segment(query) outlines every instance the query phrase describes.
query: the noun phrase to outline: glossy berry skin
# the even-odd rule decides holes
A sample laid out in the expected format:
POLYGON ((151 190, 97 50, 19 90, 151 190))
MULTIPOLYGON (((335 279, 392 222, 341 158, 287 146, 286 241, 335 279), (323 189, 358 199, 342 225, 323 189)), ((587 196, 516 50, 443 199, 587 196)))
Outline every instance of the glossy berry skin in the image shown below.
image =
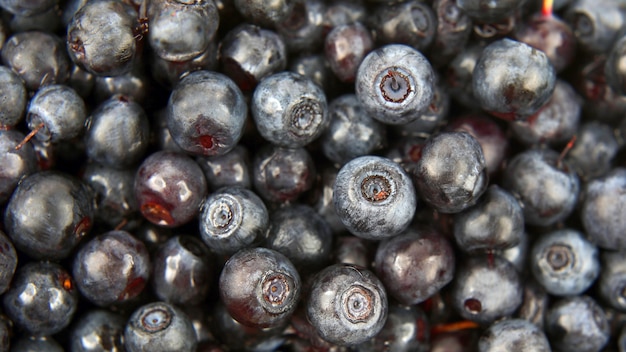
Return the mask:
POLYGON ((610 332, 606 315, 602 308, 591 297, 584 295, 565 298, 555 302, 551 306, 546 315, 545 322, 545 330, 550 340, 552 347, 557 350, 578 351, 599 351, 607 344, 610 332))
POLYGON ((216 70, 218 66, 218 44, 215 39, 210 42, 205 50, 197 56, 189 60, 183 61, 168 61, 154 54, 150 55, 150 72, 152 77, 162 85, 169 88, 173 87, 185 76, 190 72, 201 70, 216 70))
POLYGON ((619 167, 613 169, 610 173, 603 177, 588 182, 582 194, 583 202, 581 209, 581 216, 584 228, 591 241, 601 248, 611 250, 621 250, 626 249, 626 239, 624 236, 624 229, 626 229, 626 220, 621 211, 623 205, 626 201, 626 196, 622 193, 626 186, 626 169, 619 167), (612 204, 608 208, 606 204, 612 204))
POLYGON ((459 53, 461 52, 466 45, 472 31, 472 22, 468 15, 458 7, 455 0, 435 0, 433 3, 433 9, 437 18, 437 31, 428 56, 432 64, 437 67, 446 64, 459 53))
POLYGON ((304 1, 296 1, 288 16, 282 21, 277 24, 276 28, 277 32, 284 40, 287 48, 290 53, 295 53, 318 50, 323 40, 324 30, 324 17, 327 5, 323 0, 306 0, 304 1))
POLYGON ((149 140, 149 126, 148 119, 141 105, 122 95, 116 95, 98 106, 89 119, 88 126, 85 136, 86 151, 89 158, 105 166, 121 169, 129 167, 138 162, 144 155, 147 149, 149 140))
POLYGON ((438 83, 435 87, 433 99, 427 109, 415 120, 409 123, 401 125, 395 125, 391 126, 394 131, 404 136, 424 136, 432 134, 434 131, 443 126, 448 122, 450 107, 450 95, 447 88, 444 84, 438 83))
POLYGON ((151 280, 153 291, 160 300, 180 306, 184 306, 201 303, 207 297, 210 288, 213 267, 208 248, 196 237, 184 235, 171 238, 161 246, 154 256, 152 262, 152 271, 151 280))
POLYGON ((151 222, 160 226, 173 227, 179 226, 190 221, 198 214, 200 206, 207 193, 207 184, 203 173, 199 166, 189 157, 180 153, 160 151, 152 154, 142 162, 136 174, 134 186, 135 194, 142 215, 151 222))
POLYGON ((125 231, 111 231, 95 237, 81 247, 74 258, 73 267, 73 275, 79 290, 83 296, 96 305, 103 307, 121 303, 136 297, 142 292, 150 276, 150 257, 144 244, 125 231))
POLYGON ((17 326, 25 330, 30 334, 38 336, 45 336, 54 334, 62 330, 70 323, 77 308, 78 300, 78 293, 75 287, 74 281, 66 271, 58 264, 47 262, 32 262, 23 266, 17 271, 10 289, 3 295, 4 311, 17 326))
POLYGON ((251 182, 250 161, 248 149, 241 145, 237 145, 230 151, 222 156, 212 157, 200 156, 196 157, 196 161, 200 166, 204 172, 209 188, 215 190, 224 187, 236 187, 251 188, 251 182))
POLYGON ((485 47, 475 67, 472 78, 474 94, 484 110, 498 117, 508 120, 524 120, 539 110, 551 97, 555 87, 556 75, 554 68, 544 53, 524 43, 508 39, 501 39, 485 47))
POLYGON ((530 266, 535 279, 551 294, 561 296, 579 295, 588 289, 593 283, 600 273, 600 264, 597 247, 585 239, 582 233, 569 229, 564 229, 542 235, 533 245, 530 255, 530 266))
POLYGON ((404 305, 412 305, 420 303, 429 298, 453 280, 455 269, 455 256, 453 248, 449 241, 441 234, 433 230, 427 229, 414 230, 410 229, 401 234, 381 242, 378 247, 375 258, 375 266, 377 275, 384 284, 388 294, 404 305))
POLYGON ((11 352, 34 352, 38 351, 57 352, 64 352, 63 347, 56 341, 51 337, 27 337, 23 336, 23 337, 16 340, 11 346, 11 352))
POLYGON ((498 256, 485 255, 474 257, 470 257, 458 267, 452 286, 452 303, 456 310, 463 318, 482 324, 488 324, 500 318, 513 314, 522 303, 523 286, 518 273, 511 263, 498 256))
POLYGON ((322 144, 322 151, 329 160, 337 164, 342 165, 357 157, 371 154, 376 151, 383 148, 386 144, 387 138, 387 133, 385 125, 371 117, 364 109, 354 94, 349 94, 338 97, 329 104, 329 118, 330 122, 328 127, 320 139, 322 144))
POLYGON ((0 96, 4 97, 4 99, 0 101, 0 127, 10 127, 15 125, 20 122, 24 115, 24 114, 28 100, 27 96, 27 92, 24 81, 14 72, 8 67, 4 66, 0 66, 0 96))
POLYGON ((234 82, 226 76, 215 72, 200 70, 191 73, 184 77, 171 93, 168 103, 167 125, 172 137, 181 148, 188 153, 200 155, 212 156, 223 155, 234 147, 242 136, 244 122, 247 115, 247 105, 241 92, 234 82))
POLYGON ((457 6, 475 21, 485 23, 495 23, 505 19, 516 11, 523 3, 515 0, 504 0, 492 2, 487 2, 480 0, 457 0, 457 6))
POLYGON ((94 218, 93 194, 84 183, 68 175, 57 172, 48 171, 36 173, 22 180, 8 203, 4 219, 5 229, 17 249, 36 259, 60 260, 67 257, 84 236, 90 232, 94 218))
POLYGON ((146 96, 149 88, 152 83, 144 71, 142 65, 134 65, 134 68, 129 72, 116 76, 95 76, 93 91, 92 95, 99 104, 110 98, 118 94, 126 96, 137 102, 142 103, 146 100, 146 96))
POLYGON ((259 83, 254 92, 251 103, 251 112, 257 129, 263 138, 272 143, 281 147, 296 148, 303 147, 321 135, 328 125, 329 121, 327 100, 323 90, 309 79, 292 72, 281 72, 268 77, 259 83))
POLYGON ((32 145, 26 144, 18 150, 14 148, 26 137, 22 133, 16 130, 0 130, 0 163, 3 167, 0 170, 0 205, 7 202, 21 179, 37 171, 37 159, 32 145))
POLYGON ((231 316, 243 325, 262 328, 276 327, 286 322, 294 311, 300 298, 301 284, 299 273, 287 257, 271 249, 258 247, 239 251, 226 262, 219 278, 219 290, 220 296, 231 316))
POLYGON ((522 208, 513 195, 496 185, 491 185, 477 204, 456 215, 454 219, 454 233, 457 244, 461 250, 469 253, 478 251, 499 250, 510 248, 518 244, 524 234, 524 220, 522 208))
POLYGON ((280 0, 276 1, 258 0, 234 0, 234 4, 239 13, 240 13, 249 21, 255 24, 265 27, 271 27, 275 26, 283 21, 288 17, 295 5, 295 1, 291 0, 280 0))
POLYGON ((491 175, 499 170, 505 157, 509 149, 509 138, 505 133, 505 131, 494 119, 482 114, 472 114, 462 116, 453 120, 447 125, 446 130, 460 132, 467 132, 478 141, 482 148, 487 169, 491 175))
POLYGON ((604 71, 605 69, 605 75, 611 88, 616 92, 622 95, 626 92, 626 70, 620 66, 620 62, 623 62, 626 55, 626 36, 623 36, 616 41, 613 45, 605 64, 604 71))
POLYGON ((541 226, 548 226, 563 220, 572 212, 578 198, 579 188, 579 179, 573 170, 564 162, 559 162, 559 154, 549 149, 529 149, 517 155, 511 159, 504 173, 503 186, 517 198, 523 206, 525 224, 541 226))
POLYGON ((523 121, 515 121, 510 123, 511 130, 516 138, 526 145, 535 145, 543 143, 554 145, 559 145, 570 140, 578 129, 582 105, 582 101, 571 86, 563 80, 557 80, 554 91, 549 101, 542 107, 540 111, 527 120, 523 121))
POLYGON ((387 319, 388 308, 387 295, 383 285, 377 277, 369 270, 348 264, 335 264, 324 269, 314 277, 308 298, 306 302, 306 314, 310 322, 322 338, 327 341, 338 345, 345 346, 355 345, 367 341, 381 331, 387 319))
POLYGON ((204 203, 200 216, 200 234, 202 239, 213 252, 220 254, 233 254, 241 249, 258 245, 266 238, 266 234, 269 224, 269 216, 267 208, 261 199, 251 190, 239 187, 226 187, 218 190, 210 195, 204 203))
POLYGON ((296 200, 302 193, 310 189, 313 185, 316 173, 315 165, 311 156, 307 150, 303 148, 288 149, 269 145, 264 145, 258 152, 254 158, 252 167, 253 183, 258 195, 267 201, 283 203, 296 200))
POLYGON ((333 192, 333 202, 338 216, 349 231, 356 236, 367 239, 378 240, 394 236, 400 233, 407 228, 411 221, 415 212, 417 200, 411 179, 405 171, 396 163, 388 159, 376 156, 364 156, 353 159, 341 168, 337 176, 333 192))
POLYGON ((94 309, 87 312, 77 319, 70 333, 71 351, 78 352, 120 351, 124 349, 123 336, 124 328, 126 324, 126 320, 123 316, 107 310, 94 309))
POLYGON ((612 307, 621 311, 626 310, 626 256, 624 256, 624 251, 603 251, 601 254, 601 264, 602 270, 600 273, 597 284, 599 293, 601 298, 612 307))
POLYGON ((618 39, 618 36, 626 23, 626 19, 623 14, 623 9, 619 3, 605 0, 600 1, 586 0, 580 0, 572 3, 567 9, 565 13, 565 19, 571 28, 577 40, 579 46, 586 51, 600 54, 609 52, 613 43, 618 39))
POLYGON ((19 75, 24 81, 26 88, 31 91, 36 91, 42 86, 50 84, 63 84, 68 80, 70 68, 70 60, 60 38, 52 34, 36 31, 29 31, 15 34, 8 39, 2 48, 1 54, 3 63, 19 75))
POLYGON ((387 320, 382 330, 374 337, 370 340, 358 346, 358 351, 369 352, 383 351, 387 350, 401 352, 426 352, 430 350, 430 337, 428 317, 419 306, 405 306, 397 304, 390 304, 388 310, 388 315, 387 320))
POLYGON ((399 44, 406 44, 420 51, 424 51, 433 41, 437 32, 437 17, 431 6, 419 1, 412 0, 406 2, 394 4, 390 6, 385 4, 376 9, 372 20, 377 39, 380 42, 388 44, 394 43, 399 44))
MULTIPOLYGON (((18 262, 17 253, 13 244, 9 238, 0 230, 0 294, 6 292, 10 285, 14 275, 18 262)), ((1 344, 1 338, 0 341, 1 344)))
POLYGON ((55 6, 59 2, 56 0, 44 0, 30 1, 8 0, 0 1, 0 7, 5 10, 13 14, 17 15, 26 16, 30 16, 42 13, 51 8, 55 6))
POLYGON ((50 85, 40 88, 30 101, 27 111, 26 120, 30 129, 35 130, 41 124, 45 125, 36 133, 35 138, 43 143, 55 143, 61 140, 67 140, 78 136, 83 133, 87 114, 87 109, 83 100, 75 90, 65 85, 50 85))
POLYGON ((288 70, 299 74, 308 78, 321 87, 322 87, 327 94, 332 94, 337 88, 338 80, 331 68, 324 54, 304 54, 293 58, 289 60, 289 65, 288 70))
POLYGON ((145 305, 133 312, 126 324, 124 332, 124 346, 128 352, 156 351, 169 352, 191 352, 195 351, 197 343, 196 335, 191 321, 185 313, 173 305, 163 302, 153 302, 145 305))
POLYGON ((135 175, 134 170, 126 169, 120 170, 91 163, 86 166, 83 175, 83 181, 90 186, 96 195, 96 220, 101 221, 111 226, 116 226, 125 220, 131 222, 137 218, 139 207, 134 192, 134 183, 135 175))
POLYGON ((324 219, 311 207, 304 205, 294 205, 281 208, 272 213, 264 247, 275 250, 285 255, 294 265, 300 273, 304 273, 319 270, 329 263, 333 246, 333 236, 330 228, 324 219))
POLYGON ((548 340, 544 332, 540 328, 528 321, 523 319, 511 319, 509 320, 503 320, 493 324, 481 335, 478 345, 478 351, 483 352, 510 351, 514 350, 521 352, 550 352, 551 350, 548 340))
POLYGON ((573 61, 576 50, 576 39, 572 30, 566 23, 554 15, 546 16, 542 14, 538 14, 531 17, 524 23, 519 26, 515 29, 514 35, 517 40, 525 43, 545 53, 557 72, 561 72, 573 61))
MULTIPOLYGON (((612 167, 612 161, 619 149, 619 143, 613 128, 607 124, 596 121, 589 121, 581 125, 576 134, 577 138, 573 147, 567 154, 565 158, 566 162, 574 169, 582 180, 589 180, 603 176, 610 172, 612 167)), ((626 124, 622 124, 620 128, 623 137, 626 130, 626 124)))
POLYGON ((420 198, 438 211, 444 213, 458 213, 475 204, 487 188, 489 178, 482 148, 475 138, 464 132, 444 132, 430 138, 421 149, 421 157, 417 163, 415 185, 420 198))
POLYGON ((85 70, 95 75, 102 76, 117 76, 127 73, 131 70, 138 52, 135 30, 138 26, 138 15, 131 5, 113 0, 102 0, 87 3, 76 12, 67 26, 67 50, 73 62, 85 70))
POLYGON ((434 91, 434 72, 429 62, 420 52, 406 45, 392 44, 378 48, 366 56, 359 67, 355 83, 355 89, 357 97, 367 112, 374 118, 384 123, 391 124, 401 124, 411 122, 418 118, 421 113, 427 109, 433 99, 434 91))
POLYGON ((367 27, 358 22, 339 26, 333 28, 330 33, 326 36, 324 48, 325 55, 331 69, 342 82, 350 83, 354 82, 358 68, 364 58, 374 47, 374 41, 367 27), (345 44, 350 42, 350 46, 345 44))
POLYGON ((484 46, 475 44, 473 45, 469 44, 461 52, 456 55, 448 65, 445 74, 445 79, 451 95, 454 100, 462 104, 462 106, 475 110, 480 108, 480 102, 474 97, 473 82, 473 72, 478 61, 483 51, 484 46))
POLYGON ((242 91, 252 91, 259 82, 265 77, 285 69, 287 62, 287 53, 284 40, 274 31, 249 24, 242 24, 229 31, 222 40, 219 48, 220 60, 223 72, 237 84, 242 91))
POLYGON ((150 46, 156 55, 166 60, 180 62, 190 60, 198 56, 208 48, 216 33, 220 20, 215 2, 210 0, 192 1, 160 0, 149 2, 147 6, 147 14, 150 20, 147 38, 150 46))
POLYGON ((549 307, 549 301, 550 297, 543 287, 533 279, 526 281, 524 284, 523 301, 515 317, 526 320, 543 329, 544 325, 545 315, 549 307))

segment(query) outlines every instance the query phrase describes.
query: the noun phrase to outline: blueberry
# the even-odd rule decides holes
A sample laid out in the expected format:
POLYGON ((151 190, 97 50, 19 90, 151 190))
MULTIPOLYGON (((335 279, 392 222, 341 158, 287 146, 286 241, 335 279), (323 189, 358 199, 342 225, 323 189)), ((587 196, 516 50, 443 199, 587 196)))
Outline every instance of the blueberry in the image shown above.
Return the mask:
POLYGON ((16 340, 14 344, 12 344, 11 349, 12 352, 36 352, 40 351, 55 352, 63 352, 64 350, 62 346, 56 341, 51 337, 23 337, 16 340))
POLYGON ((346 264, 335 264, 324 269, 314 277, 308 298, 306 302, 306 313, 309 320, 323 339, 339 345, 346 346, 360 344, 375 336, 381 331, 387 320, 388 308, 387 296, 383 285, 373 273, 366 269, 346 264))
POLYGON ((623 311, 626 309, 626 262, 624 254, 624 251, 603 251, 601 254, 601 266, 602 270, 599 276, 597 285, 599 289, 598 291, 601 298, 613 308, 623 311))
POLYGON ((193 1, 165 0, 149 1, 147 8, 147 15, 149 19, 148 42, 156 55, 166 60, 179 62, 190 60, 198 56, 208 48, 216 33, 220 18, 214 1, 208 0, 193 1))
POLYGON ((504 174, 503 186, 517 198, 523 206, 525 224, 541 226, 548 226, 563 220, 572 212, 577 200, 580 186, 577 175, 566 163, 561 161, 558 153, 548 149, 529 149, 517 155, 510 160, 504 174))
POLYGON ((122 95, 116 95, 99 105, 89 118, 88 127, 85 135, 86 153, 89 158, 106 166, 117 168, 128 168, 140 160, 147 150, 149 140, 149 128, 148 119, 141 105, 122 95))
POLYGON ((168 61, 154 54, 150 55, 150 72, 153 78, 162 85, 169 88, 174 87, 182 78, 191 72, 199 70, 216 70, 218 65, 218 44, 216 40, 212 40, 204 51, 194 58, 184 61, 168 61))
POLYGON ((124 350, 123 333, 126 322, 125 318, 121 315, 105 310, 94 309, 87 312, 77 319, 70 333, 70 341, 71 351, 78 352, 119 351, 124 350))
POLYGON ((516 317, 527 320, 542 329, 544 328, 544 322, 546 313, 549 307, 549 301, 550 297, 544 288, 538 283, 533 278, 524 282, 523 295, 523 301, 516 315, 516 317))
POLYGON ((289 52, 296 53, 306 51, 311 51, 319 48, 323 40, 324 30, 324 19, 325 11, 327 6, 325 2, 321 0, 307 0, 303 1, 295 1, 292 9, 287 17, 283 20, 277 23, 276 28, 278 33, 284 40, 287 48, 289 52))
POLYGON ((557 80, 552 96, 539 112, 526 121, 515 121, 510 123, 511 130, 516 138, 525 144, 530 145, 534 145, 542 143, 553 145, 559 145, 571 139, 577 131, 580 119, 582 102, 580 98, 569 84, 561 80, 557 80))
POLYGON ((457 0, 457 6, 475 21, 486 23, 494 23, 502 20, 511 15, 524 3, 516 0, 504 0, 488 2, 480 0, 457 0))
POLYGON ((530 322, 522 319, 511 319, 509 320, 503 320, 493 324, 483 333, 480 339, 478 348, 480 352, 512 351, 527 352, 550 352, 551 348, 545 333, 538 327, 530 322))
POLYGON ((276 327, 286 322, 294 311, 300 298, 301 284, 299 273, 287 257, 274 250, 258 247, 256 248, 240 250, 226 262, 219 278, 219 288, 220 296, 231 316, 243 325, 264 328, 276 327))
POLYGON ((519 239, 519 243, 512 247, 502 250, 494 251, 499 255, 513 264, 518 271, 518 272, 523 273, 525 272, 527 266, 526 266, 530 243, 530 239, 528 233, 524 231, 521 235, 519 239))
POLYGON ((152 351, 175 352, 194 352, 197 344, 194 328, 189 318, 178 308, 172 305, 162 302, 155 302, 144 305, 132 313, 126 325, 124 332, 124 346, 128 352, 152 351))
POLYGON ((58 0, 42 0, 30 1, 8 0, 2 0, 0 3, 0 7, 5 10, 13 14, 25 16, 37 14, 44 12, 58 4, 58 0))
POLYGON ((11 240, 0 230, 0 294, 6 292, 9 287, 14 276, 15 271, 18 263, 17 253, 11 240))
POLYGON ((416 173, 416 188, 420 197, 439 212, 448 213, 458 213, 475 204, 487 188, 489 178, 482 148, 475 138, 464 132, 443 132, 429 139, 421 150, 421 156, 417 164, 416 173))
POLYGON ((263 79, 255 89, 251 103, 251 112, 257 129, 263 138, 276 145, 283 147, 294 148, 303 147, 321 135, 328 125, 329 121, 327 101, 323 90, 309 79, 292 72, 282 72, 263 79))
POLYGON ((626 24, 626 19, 623 14, 621 5, 617 2, 605 0, 598 1, 584 0, 579 0, 572 3, 567 9, 565 13, 565 19, 572 29, 579 45, 587 51, 595 53, 608 53, 619 34, 626 24))
POLYGON ((24 81, 14 72, 9 68, 5 66, 0 66, 0 94, 3 98, 0 102, 0 127, 9 127, 14 126, 22 120, 26 107, 28 101, 27 96, 27 92, 24 81))
POLYGON ((70 76, 68 80, 67 84, 72 88, 84 99, 89 97, 93 91, 96 79, 96 76, 90 73, 85 70, 74 64, 71 68, 70 72, 70 76))
POLYGON ((28 126, 32 131, 37 130, 35 138, 43 143, 55 143, 61 140, 68 140, 83 134, 87 113, 87 109, 83 100, 75 90, 65 85, 49 85, 39 89, 30 101, 27 111, 26 120, 28 126))
POLYGON ((550 340, 551 345, 554 349, 572 351, 599 351, 606 345, 609 339, 609 326, 606 315, 602 308, 589 296, 582 295, 565 298, 555 302, 551 306, 546 315, 545 322, 545 330, 550 340))
POLYGON ((337 78, 331 69, 329 64, 324 54, 321 54, 303 54, 289 60, 289 65, 288 70, 304 76, 308 78, 321 87, 322 87, 329 97, 338 87, 338 82, 337 78))
POLYGON ((443 126, 447 124, 450 110, 450 95, 447 87, 441 83, 437 83, 435 87, 433 99, 427 109, 415 120, 406 124, 398 125, 392 125, 391 128, 397 133, 404 136, 425 136, 431 134, 443 126))
POLYGON ((325 55, 331 69, 342 82, 350 83, 354 82, 359 67, 364 58, 374 48, 374 41, 367 27, 358 22, 334 27, 326 37, 324 47, 325 55), (351 43, 350 47, 346 47, 345 43, 351 43))
POLYGON ((15 34, 8 39, 2 48, 1 54, 3 63, 14 71, 24 80, 26 88, 31 91, 36 91, 40 87, 49 84, 62 84, 66 82, 69 77, 70 64, 70 60, 64 48, 60 38, 52 34, 36 31, 29 31, 15 34))
POLYGON ((26 144, 18 150, 14 149, 25 137, 22 133, 16 130, 0 130, 0 163, 3 167, 0 170, 0 204, 6 203, 22 178, 27 176, 37 171, 37 159, 33 148, 30 144, 26 144))
POLYGON ((205 198, 207 191, 207 184, 201 168, 189 157, 183 154, 172 152, 160 151, 152 154, 142 162, 136 173, 134 186, 135 194, 142 215, 151 222, 161 226, 176 227, 191 221, 199 212, 201 203, 205 198))
POLYGON ((484 110, 496 116, 509 120, 525 120, 539 110, 551 97, 555 87, 556 75, 554 68, 544 53, 526 44, 509 39, 501 39, 485 47, 473 71, 472 82, 474 94, 484 110))
POLYGON ((137 214, 139 207, 134 192, 134 184, 135 174, 133 170, 129 169, 120 170, 91 163, 85 169, 83 175, 83 181, 89 185, 95 193, 96 205, 96 210, 95 214, 96 220, 101 221, 111 226, 116 226, 125 221, 131 223, 138 218, 137 214))
POLYGON ((268 211, 264 203, 252 190, 236 187, 227 187, 219 190, 209 196, 204 203, 200 216, 200 234, 202 239, 211 250, 220 254, 232 254, 241 249, 259 245, 267 237, 266 232, 269 225, 269 218, 268 211))
POLYGON ((257 153, 254 158, 252 167, 253 183, 258 194, 264 199, 273 202, 288 202, 296 200, 302 193, 310 189, 313 185, 316 173, 315 165, 311 156, 307 150, 303 148, 298 148, 292 149, 277 147, 270 145, 264 145, 257 153))
POLYGON ((121 303, 137 297, 143 290, 149 278, 151 269, 149 254, 144 244, 125 231, 111 231, 95 237, 81 247, 74 258, 73 267, 73 275, 79 290, 85 298, 97 305, 103 307, 121 303))
POLYGON ((428 55, 431 62, 434 66, 438 67, 448 63, 464 49, 472 31, 472 22, 468 15, 458 7, 455 0, 434 0, 433 7, 437 20, 437 25, 435 37, 428 55))
POLYGON ((480 108, 480 102, 474 97, 473 80, 473 73, 476 65, 483 51, 484 45, 476 44, 466 46, 466 47, 452 59, 445 72, 445 77, 451 96, 463 106, 474 110, 480 108))
POLYGON ((406 44, 420 51, 424 51, 433 41, 437 32, 437 16, 431 6, 419 1, 414 0, 410 1, 389 5, 385 4, 378 7, 371 21, 378 41, 388 44, 406 44))
POLYGON ((426 300, 452 281, 455 271, 455 256, 453 248, 448 240, 443 236, 435 231, 428 229, 414 230, 410 229, 401 234, 381 242, 378 247, 375 259, 376 273, 386 287, 388 294, 404 305, 415 305, 426 300))
POLYGON ((68 256, 84 236, 90 232, 94 219, 94 206, 91 192, 85 184, 70 176, 57 172, 48 171, 36 173, 22 180, 7 205, 4 220, 5 228, 17 249, 36 259, 60 260, 68 256))
POLYGON ((209 188, 215 190, 224 187, 234 187, 251 188, 251 177, 249 153, 247 148, 239 144, 230 151, 224 155, 215 157, 197 156, 196 161, 200 166, 204 172, 209 188))
POLYGON ((188 153, 211 156, 223 155, 234 147, 242 136, 244 123, 248 110, 242 93, 232 80, 219 73, 201 70, 190 73, 182 79, 171 93, 168 105, 167 125, 173 138, 180 147, 188 153))
POLYGON ((357 157, 370 154, 382 148, 386 145, 387 137, 386 127, 381 123, 370 116, 364 109, 354 94, 347 94, 339 97, 332 101, 329 106, 328 112, 330 123, 327 129, 321 137, 322 151, 327 158, 333 162, 340 165, 344 164, 357 157))
POLYGON ((622 36, 613 45, 605 64, 605 75, 607 78, 609 84, 614 91, 623 95, 626 93, 626 72, 623 67, 620 66, 620 62, 622 62, 626 53, 626 36, 622 36))
POLYGON ((342 25, 358 22, 365 23, 367 15, 367 9, 364 3, 360 1, 343 0, 339 0, 327 4, 326 10, 323 16, 324 28, 326 34, 333 28, 342 25))
POLYGON ((333 200, 337 214, 345 226, 352 234, 367 239, 381 239, 391 237, 400 233, 407 228, 411 221, 415 212, 417 201, 413 185, 409 177, 399 165, 388 159, 375 156, 362 156, 352 160, 342 167, 338 174, 333 192, 333 200))
POLYGON ((345 227, 338 216, 333 203, 333 191, 338 171, 338 169, 331 167, 324 168, 319 176, 316 184, 308 202, 322 217, 329 226, 334 234, 337 234, 345 231, 345 227))
MULTIPOLYGON (((580 178, 584 180, 588 180, 606 175, 611 169, 612 160, 616 155, 619 148, 619 144, 615 134, 613 128, 606 124, 596 121, 589 121, 581 125, 576 133, 576 141, 565 157, 566 162, 575 170, 580 178)), ((622 136, 626 136, 626 124, 622 124, 620 128, 622 136)))
POLYGON ((331 230, 325 220, 310 207, 305 205, 291 205, 279 209, 272 213, 266 239, 264 246, 277 251, 285 255, 301 273, 316 271, 326 266, 330 259, 333 246, 333 238, 331 230))
POLYGON ((267 27, 275 26, 286 19, 290 14, 296 2, 292 0, 279 0, 275 1, 257 0, 234 0, 234 4, 236 8, 246 19, 255 24, 267 27))
POLYGON ((59 7, 57 3, 54 6, 49 8, 43 12, 30 15, 12 14, 8 22, 9 27, 13 33, 37 30, 39 31, 51 33, 57 33, 61 27, 61 19, 59 15, 59 7))
POLYGON ((367 268, 374 262, 373 258, 375 247, 373 242, 354 236, 348 235, 335 238, 334 254, 333 258, 335 264, 349 264, 362 267, 367 268))
POLYGON ((75 13, 67 27, 67 49, 73 62, 90 73, 101 76, 116 76, 127 73, 131 70, 138 52, 135 32, 139 25, 137 12, 128 4, 113 0, 101 0, 88 2, 75 13))
POLYGON ((142 65, 135 65, 131 71, 117 76, 95 76, 95 79, 92 96, 96 102, 101 103, 118 94, 128 97, 138 103, 143 103, 146 99, 152 83, 146 74, 142 65))
POLYGON ((626 237, 624 237, 624 229, 626 229, 626 220, 622 214, 621 210, 626 200, 623 191, 626 187, 626 169, 617 167, 605 176, 588 182, 582 195, 583 201, 581 209, 581 217, 584 228, 591 241, 601 248, 612 250, 619 250, 626 249, 626 237), (608 204, 612 206, 605 206, 608 204))
POLYGON ((64 329, 70 322, 77 308, 78 296, 74 281, 66 270, 58 264, 47 262, 30 262, 22 267, 17 271, 10 289, 3 296, 4 309, 9 318, 19 327, 25 329, 28 333, 39 336, 46 336, 54 334, 64 329))
POLYGON ((211 284, 211 280, 213 268, 208 248, 196 237, 185 235, 174 237, 162 244, 154 256, 152 262, 152 285, 153 291, 160 300, 181 306, 186 306, 200 303, 207 298, 211 284))
POLYGON ((518 244, 524 234, 524 218, 522 208, 517 200, 510 193, 495 185, 491 185, 477 204, 456 215, 454 219, 454 233, 457 244, 461 250, 467 252, 484 251, 510 248, 518 244))
POLYGON ((433 99, 435 74, 429 62, 420 52, 406 45, 392 44, 378 48, 365 57, 358 69, 355 85, 356 95, 366 111, 374 118, 384 123, 393 124, 401 124, 411 122, 418 118, 420 114, 426 110, 433 99))
POLYGON ((591 243, 585 239, 582 233, 569 229, 564 229, 542 235, 533 245, 531 252, 530 265, 533 275, 548 293, 561 296, 581 294, 591 286, 600 272, 600 263, 598 257, 598 249, 591 243))
POLYGON ((425 352, 429 351, 429 342, 430 336, 428 318, 422 309, 418 306, 404 306, 397 304, 390 304, 389 307, 387 320, 382 330, 374 337, 370 340, 358 346, 358 351, 368 352, 383 351, 387 350, 401 352, 425 352))
POLYGON ((478 257, 470 257, 457 268, 452 287, 452 304, 462 317, 483 324, 488 324, 500 318, 512 315, 522 303, 522 283, 519 275, 511 263, 498 256, 489 254, 478 257))

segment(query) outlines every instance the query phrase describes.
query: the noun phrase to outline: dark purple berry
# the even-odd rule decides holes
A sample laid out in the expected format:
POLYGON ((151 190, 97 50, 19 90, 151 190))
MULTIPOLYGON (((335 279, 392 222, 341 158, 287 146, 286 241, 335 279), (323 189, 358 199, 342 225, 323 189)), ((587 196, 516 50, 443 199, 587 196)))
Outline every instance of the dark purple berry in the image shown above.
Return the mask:
POLYGON ((512 351, 525 352, 550 352, 551 348, 545 333, 538 327, 527 320, 519 319, 511 319, 509 320, 503 320, 493 324, 483 333, 480 339, 478 348, 480 352, 512 351))
POLYGON ((70 333, 71 345, 71 351, 78 352, 118 351, 124 350, 123 335, 126 320, 123 316, 107 310, 94 309, 89 311, 76 320, 70 333))

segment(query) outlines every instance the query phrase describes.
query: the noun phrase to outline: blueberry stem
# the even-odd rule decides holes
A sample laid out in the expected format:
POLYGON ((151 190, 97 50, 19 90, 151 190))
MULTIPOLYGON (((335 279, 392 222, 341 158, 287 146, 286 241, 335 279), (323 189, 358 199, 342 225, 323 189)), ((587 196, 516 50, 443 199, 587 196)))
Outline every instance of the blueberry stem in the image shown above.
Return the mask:
POLYGON ((25 137, 15 148, 15 150, 19 150, 20 149, 34 137, 34 136, 46 125, 42 122, 25 137))

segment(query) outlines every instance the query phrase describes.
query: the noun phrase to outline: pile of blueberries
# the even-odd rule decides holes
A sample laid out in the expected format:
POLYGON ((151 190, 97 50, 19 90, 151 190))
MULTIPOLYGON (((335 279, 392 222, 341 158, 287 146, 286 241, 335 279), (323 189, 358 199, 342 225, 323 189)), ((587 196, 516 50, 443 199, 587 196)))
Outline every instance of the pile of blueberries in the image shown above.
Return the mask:
POLYGON ((0 351, 214 351, 568 351, 626 351, 626 0, 0 0, 0 351))

